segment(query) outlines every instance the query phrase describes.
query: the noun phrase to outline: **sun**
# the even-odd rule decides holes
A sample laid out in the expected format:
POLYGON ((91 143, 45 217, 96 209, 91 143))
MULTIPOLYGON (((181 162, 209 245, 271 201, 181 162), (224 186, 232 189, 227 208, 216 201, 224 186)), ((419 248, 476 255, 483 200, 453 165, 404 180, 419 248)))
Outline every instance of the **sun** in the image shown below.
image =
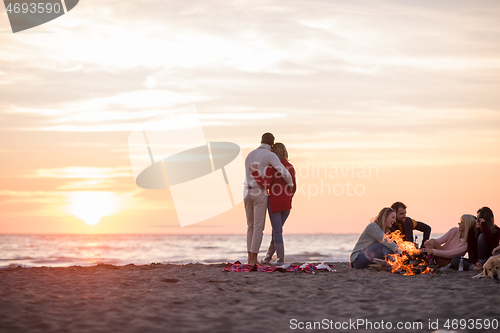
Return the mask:
POLYGON ((116 209, 116 202, 114 194, 111 192, 74 192, 69 195, 70 207, 70 213, 84 220, 88 225, 94 225, 98 223, 102 217, 110 215, 114 213, 116 209))

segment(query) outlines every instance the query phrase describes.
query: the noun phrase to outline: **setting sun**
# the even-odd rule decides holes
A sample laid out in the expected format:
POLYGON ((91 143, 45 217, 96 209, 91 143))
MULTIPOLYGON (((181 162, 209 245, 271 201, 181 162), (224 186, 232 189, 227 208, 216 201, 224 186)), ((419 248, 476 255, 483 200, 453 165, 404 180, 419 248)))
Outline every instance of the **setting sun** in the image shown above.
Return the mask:
POLYGON ((76 192, 69 195, 70 207, 70 213, 85 221, 88 225, 94 225, 98 223, 102 217, 113 214, 116 210, 116 200, 113 193, 109 192, 76 192))

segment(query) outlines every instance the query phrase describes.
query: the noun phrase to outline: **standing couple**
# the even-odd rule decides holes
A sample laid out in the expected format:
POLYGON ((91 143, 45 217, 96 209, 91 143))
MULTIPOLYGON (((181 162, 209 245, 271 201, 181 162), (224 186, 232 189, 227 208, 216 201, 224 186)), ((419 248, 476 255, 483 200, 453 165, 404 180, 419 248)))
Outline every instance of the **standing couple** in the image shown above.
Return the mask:
POLYGON ((284 224, 290 213, 292 198, 296 190, 295 171, 293 167, 288 161, 288 155, 285 145, 281 143, 274 143, 274 137, 270 132, 262 135, 261 144, 258 148, 249 153, 245 161, 246 177, 244 195, 244 202, 247 220, 247 241, 248 263, 254 265, 258 263, 257 258, 262 241, 267 209, 269 213, 272 226, 272 239, 265 258, 262 263, 269 264, 275 251, 277 255, 276 265, 284 265, 284 245, 282 233, 284 224))

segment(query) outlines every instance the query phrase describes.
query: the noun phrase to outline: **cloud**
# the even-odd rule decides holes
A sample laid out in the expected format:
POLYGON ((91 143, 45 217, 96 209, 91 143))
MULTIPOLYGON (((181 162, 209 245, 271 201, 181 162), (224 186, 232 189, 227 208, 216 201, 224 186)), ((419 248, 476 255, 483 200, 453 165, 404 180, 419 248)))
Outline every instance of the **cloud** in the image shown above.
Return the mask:
POLYGON ((39 169, 34 172, 36 173, 28 174, 24 177, 49 178, 62 178, 69 179, 67 178, 90 179, 105 179, 112 178, 131 177, 133 176, 130 167, 101 168, 93 167, 78 167, 75 166, 71 167, 62 168, 46 169, 39 169))
MULTIPOLYGON (((123 211, 132 208, 137 211, 153 211, 174 209, 173 203, 168 201, 149 198, 146 197, 144 190, 138 189, 131 191, 121 192, 111 191, 87 191, 81 189, 77 191, 29 191, 7 190, 0 190, 0 205, 6 205, 20 204, 29 205, 33 204, 38 205, 37 212, 42 214, 50 210, 53 214, 55 210, 60 215, 64 213, 66 208, 71 204, 80 196, 92 196, 94 193, 97 197, 104 196, 112 198, 116 206, 117 211, 123 211)), ((32 213, 26 211, 26 215, 31 215, 32 213)), ((19 215, 24 215, 22 211, 19 215)))
MULTIPOLYGON (((127 216, 138 216, 137 225, 149 210, 163 221, 165 211, 174 209, 165 192, 152 192, 136 188, 131 173, 126 137, 136 126, 160 114, 193 104, 197 106, 207 141, 228 141, 237 143, 245 154, 259 145, 262 132, 274 132, 276 140, 286 144, 293 164, 298 168, 308 162, 329 165, 379 165, 381 180, 395 177, 383 173, 393 169, 409 182, 407 189, 424 200, 434 199, 425 183, 439 184, 435 195, 455 200, 457 181, 473 182, 482 177, 493 192, 499 177, 488 173, 500 164, 497 152, 500 141, 500 42, 500 2, 430 1, 356 0, 352 1, 294 0, 278 3, 257 0, 250 2, 213 0, 184 2, 170 0, 118 1, 85 0, 67 15, 34 29, 55 33, 35 34, 0 34, 0 135, 3 177, 0 199, 4 216, 15 214, 41 216, 62 215, 71 193, 84 191, 115 192, 125 205, 127 216), (420 174, 424 166, 446 166, 428 169, 420 174), (465 178, 461 170, 471 171, 465 178)), ((9 22, 0 20, 5 31, 9 22)), ((370 205, 367 198, 360 207, 370 205)), ((183 143, 164 142, 169 146, 183 143)))
POLYGON ((57 187, 56 189, 62 191, 74 190, 72 191, 80 190, 84 190, 88 191, 93 190, 93 191, 98 190, 109 190, 114 188, 117 184, 116 180, 110 179, 89 179, 91 180, 77 181, 70 181, 63 185, 57 187))
MULTIPOLYGON (((40 117, 41 121, 48 125, 44 126, 39 125, 31 127, 24 126, 10 127, 5 127, 1 130, 34 131, 32 130, 47 131, 92 132, 107 132, 125 131, 130 132, 143 122, 162 114, 168 114, 174 105, 188 104, 197 101, 204 101, 199 96, 193 100, 187 99, 181 94, 160 90, 141 90, 133 92, 125 93, 112 96, 81 100, 63 104, 55 108, 39 108, 19 107, 15 106, 5 111, 6 115, 17 117, 25 115, 34 115, 40 117)), ((231 120, 263 120, 287 117, 285 113, 270 112, 264 113, 252 112, 228 112, 199 113, 199 118, 204 126, 227 126, 232 124, 231 120)), ((173 127, 185 126, 177 120, 176 123, 169 122, 158 124, 165 130, 173 127)))
MULTIPOLYGON (((17 132, 82 133, 71 144, 82 142, 96 143, 97 133, 130 132, 138 124, 164 112, 196 102, 208 138, 230 139, 244 147, 252 147, 263 127, 269 127, 285 136, 295 149, 376 149, 431 149, 433 145, 454 152, 459 144, 492 147, 497 142, 500 123, 499 97, 500 49, 499 3, 491 2, 484 6, 465 2, 429 2, 360 1, 340 2, 316 1, 290 1, 271 6, 266 2, 245 3, 214 1, 183 3, 168 1, 121 2, 111 1, 104 3, 88 0, 69 15, 50 23, 57 34, 29 35, 14 39, 9 35, 1 35, 0 66, 0 114, 2 118, 0 131, 17 132)), ((119 134, 108 143, 110 150, 123 151, 119 134)))

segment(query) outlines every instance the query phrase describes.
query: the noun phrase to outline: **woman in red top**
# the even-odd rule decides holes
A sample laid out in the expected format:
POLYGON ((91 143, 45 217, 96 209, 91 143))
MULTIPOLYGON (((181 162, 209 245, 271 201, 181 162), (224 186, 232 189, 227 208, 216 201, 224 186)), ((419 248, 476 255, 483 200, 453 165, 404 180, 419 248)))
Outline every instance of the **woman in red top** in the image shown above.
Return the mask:
POLYGON ((263 263, 270 263, 275 251, 277 254, 277 260, 276 265, 284 265, 284 245, 282 233, 283 233, 283 226, 290 213, 292 199, 296 189, 295 169, 288 161, 288 154, 284 143, 275 143, 271 149, 279 158, 284 167, 289 171, 293 181, 293 188, 289 187, 284 179, 278 171, 270 165, 266 170, 265 178, 261 177, 256 169, 251 167, 253 177, 259 185, 266 190, 269 190, 268 210, 272 226, 272 239, 265 258, 263 259, 263 263))

